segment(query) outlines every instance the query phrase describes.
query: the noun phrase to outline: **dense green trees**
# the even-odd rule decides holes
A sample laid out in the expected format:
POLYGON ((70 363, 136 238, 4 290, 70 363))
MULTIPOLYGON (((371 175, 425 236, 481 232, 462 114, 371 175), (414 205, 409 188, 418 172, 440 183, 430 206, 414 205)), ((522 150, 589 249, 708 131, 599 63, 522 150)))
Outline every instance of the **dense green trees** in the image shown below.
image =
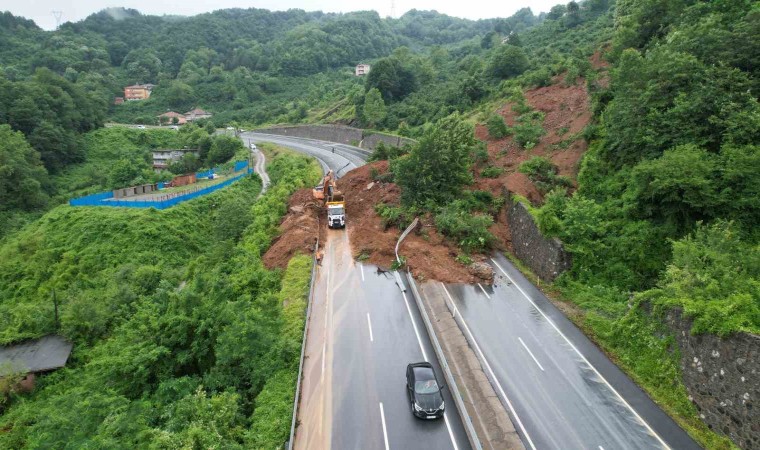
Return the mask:
POLYGON ((371 126, 379 124, 385 118, 387 113, 384 101, 380 92, 377 88, 372 88, 366 93, 363 109, 363 113, 366 120, 371 126))
POLYGON ((491 56, 488 69, 489 73, 494 77, 503 79, 518 76, 527 70, 529 66, 529 62, 523 50, 519 47, 509 44, 499 46, 491 56))
POLYGON ((466 123, 457 115, 453 115, 439 121, 426 132, 417 145, 412 148, 409 154, 394 161, 393 168, 395 179, 402 192, 402 198, 405 203, 421 205, 428 204, 439 205, 451 200, 460 195, 464 187, 472 182, 472 174, 470 170, 472 163, 471 153, 475 146, 475 141, 472 126, 466 123))
POLYGON ((83 90, 81 86, 70 82, 47 69, 38 69, 30 79, 23 81, 10 81, 6 78, 0 77, 0 123, 7 123, 14 129, 24 133, 32 145, 40 154, 45 167, 52 172, 58 171, 69 164, 82 161, 83 156, 77 134, 86 132, 102 125, 104 111, 102 99, 98 99, 83 90))
POLYGON ((38 152, 29 146, 21 133, 12 131, 8 125, 0 125, 0 211, 7 211, 16 209, 25 210, 34 210, 44 206, 47 200, 47 195, 43 188, 48 183, 46 171, 42 165, 38 152))
POLYGON ((54 331, 50 290, 55 289, 61 307, 61 333, 74 340, 77 357, 70 360, 67 368, 40 380, 35 394, 13 398, 0 420, 7 433, 0 434, 0 448, 80 446, 176 448, 180 447, 275 448, 282 445, 289 430, 310 266, 310 257, 295 258, 284 275, 264 268, 260 258, 276 233, 280 215, 286 211, 287 198, 295 189, 318 182, 319 167, 305 158, 282 153, 271 162, 273 184, 267 194, 256 202, 260 184, 254 175, 219 192, 163 211, 59 207, 0 247, 0 292, 0 341, 9 342, 54 331), (267 420, 274 411, 284 415, 276 421, 267 420), (235 224, 229 224, 228 214, 236 214, 235 224))

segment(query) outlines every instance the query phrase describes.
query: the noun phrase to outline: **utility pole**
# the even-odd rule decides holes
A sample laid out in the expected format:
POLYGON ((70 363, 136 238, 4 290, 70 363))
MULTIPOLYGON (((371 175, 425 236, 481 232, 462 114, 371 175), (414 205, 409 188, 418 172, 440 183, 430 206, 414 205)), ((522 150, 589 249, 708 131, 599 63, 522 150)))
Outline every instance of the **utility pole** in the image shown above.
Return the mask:
POLYGON ((52 13, 56 21, 56 30, 60 27, 63 11, 57 10, 53 10, 52 13))

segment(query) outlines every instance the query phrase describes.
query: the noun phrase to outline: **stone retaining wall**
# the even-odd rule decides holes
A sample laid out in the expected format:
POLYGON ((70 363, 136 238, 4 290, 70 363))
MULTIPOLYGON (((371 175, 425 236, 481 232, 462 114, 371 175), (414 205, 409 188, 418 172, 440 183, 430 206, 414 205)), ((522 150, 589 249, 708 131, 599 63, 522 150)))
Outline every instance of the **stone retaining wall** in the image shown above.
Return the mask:
POLYGON ((399 147, 416 141, 402 137, 359 129, 342 125, 296 125, 294 126, 285 126, 256 130, 265 133, 279 135, 321 140, 351 145, 356 145, 366 149, 373 150, 381 142, 389 145, 399 147))
POLYGON ((739 447, 746 450, 760 448, 760 415, 757 402, 760 397, 760 336, 747 333, 737 333, 725 338, 707 334, 693 336, 690 332, 692 321, 684 317, 680 309, 672 309, 665 314, 665 322, 673 331, 680 350, 682 377, 690 398, 697 408, 701 419, 712 429, 727 436, 739 447))
POLYGON ((570 268, 572 263, 570 254, 564 250, 562 242, 556 238, 547 238, 542 235, 532 216, 525 205, 508 197, 512 203, 507 212, 507 221, 510 229, 513 249, 516 256, 527 265, 536 274, 542 279, 552 281, 560 274, 570 268))

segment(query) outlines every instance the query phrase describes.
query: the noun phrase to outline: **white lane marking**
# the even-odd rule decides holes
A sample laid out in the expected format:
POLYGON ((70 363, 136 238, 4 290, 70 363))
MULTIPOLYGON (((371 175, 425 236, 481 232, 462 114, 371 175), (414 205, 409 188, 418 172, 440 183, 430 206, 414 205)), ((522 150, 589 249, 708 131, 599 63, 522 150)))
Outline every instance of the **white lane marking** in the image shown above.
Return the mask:
POLYGON ((367 317, 369 332, 371 342, 373 342, 373 336, 371 322, 370 315, 371 314, 367 313, 367 317))
POLYGON ((604 450, 604 449, 601 445, 597 447, 600 449, 598 450, 604 450))
POLYGON ((608 387, 629 409, 647 429, 666 449, 671 449, 665 442, 638 413, 614 388, 598 371, 566 336, 561 332, 557 326, 535 303, 526 293, 492 257, 491 260, 496 266, 510 281, 559 334, 608 387))
POLYGON ((325 362, 326 350, 326 341, 323 345, 322 355, 321 370, 321 379, 320 383, 324 383, 325 362))
MULTIPOLYGON (((406 306, 417 338, 420 349, 423 355, 424 360, 428 362, 428 359, 425 351, 413 316, 411 310, 407 297, 402 290, 402 295, 405 301, 406 306)), ((454 450, 458 450, 458 447, 447 417, 446 413, 444 411, 444 420, 448 430, 449 434, 454 450)))
POLYGON ((486 296, 489 300, 491 298, 489 294, 486 291, 483 286, 479 283, 477 283, 481 290, 486 296))
POLYGON ((453 447, 454 450, 458 450, 458 447, 451 427, 446 412, 444 412, 444 419, 453 447))
POLYGON ((544 371, 544 369, 531 351, 520 337, 517 338, 532 358, 542 371, 544 371))
POLYGON ((358 265, 360 266, 362 281, 365 281, 365 278, 363 268, 363 264, 361 263, 358 265))
POLYGON ((415 334, 417 338, 420 349, 423 355, 424 360, 428 362, 428 359, 421 340, 420 335, 413 316, 411 310, 407 297, 403 291, 402 295, 405 301, 406 307, 412 323, 415 334))
POLYGON ((381 401, 379 404, 381 416, 383 432, 385 446, 385 450, 389 450, 389 446, 387 434, 385 417, 384 415, 383 404, 381 401))
MULTIPOLYGON (((491 367, 469 329, 465 321, 463 316, 460 315, 461 321, 465 328, 465 330, 470 337, 470 341, 474 344, 475 349, 480 355, 486 366, 486 368, 490 374, 492 379, 496 384, 498 389, 502 396, 506 401, 509 408, 513 416, 517 422, 531 449, 536 450, 536 448, 531 439, 527 431, 502 387, 495 375, 491 367)), ((451 301, 455 302, 443 283, 441 284, 444 290, 451 301)))

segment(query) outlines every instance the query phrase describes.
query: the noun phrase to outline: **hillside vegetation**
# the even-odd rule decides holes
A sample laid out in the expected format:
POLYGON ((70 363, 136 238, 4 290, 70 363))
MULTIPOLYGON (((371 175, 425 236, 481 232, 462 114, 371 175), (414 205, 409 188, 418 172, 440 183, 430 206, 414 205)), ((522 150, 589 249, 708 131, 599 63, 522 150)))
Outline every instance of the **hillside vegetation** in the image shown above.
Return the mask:
POLYGON ((295 257, 284 273, 265 269, 260 259, 274 235, 291 191, 317 182, 320 168, 304 157, 282 154, 270 163, 273 185, 264 197, 256 201, 261 182, 253 175, 217 193, 161 211, 60 206, 9 239, 0 249, 1 341, 5 343, 58 331, 75 343, 75 351, 66 368, 38 380, 38 389, 30 396, 12 396, 0 420, 0 448, 72 447, 149 448, 273 448, 285 441, 290 427, 290 408, 284 411, 281 423, 258 419, 292 404, 302 334, 304 298, 308 288, 310 258, 295 257), (54 321, 53 294, 59 302, 59 325, 54 321))

